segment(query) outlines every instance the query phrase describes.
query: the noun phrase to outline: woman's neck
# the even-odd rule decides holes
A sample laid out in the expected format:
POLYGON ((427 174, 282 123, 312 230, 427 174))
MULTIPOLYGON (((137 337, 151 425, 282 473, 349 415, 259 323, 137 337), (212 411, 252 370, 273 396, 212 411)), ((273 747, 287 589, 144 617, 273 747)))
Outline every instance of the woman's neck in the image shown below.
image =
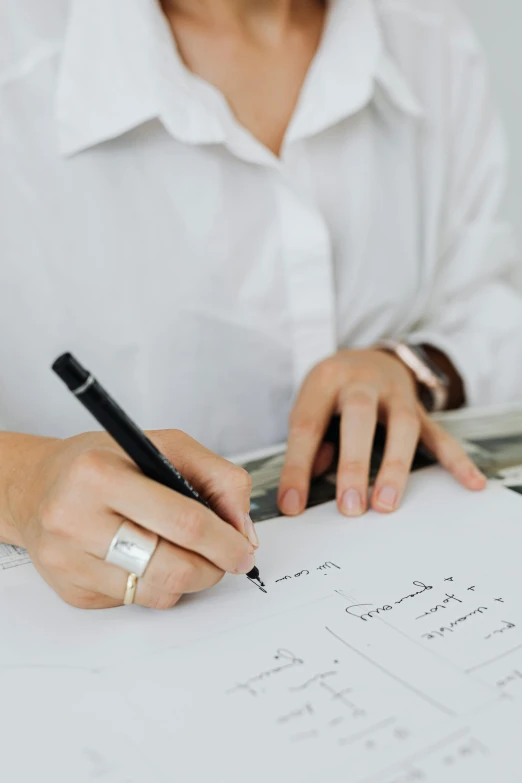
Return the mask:
POLYGON ((188 69, 222 93, 237 121, 265 146, 276 155, 280 154, 285 134, 296 106, 305 79, 320 42, 324 26, 326 2, 319 0, 162 0, 164 12, 172 28, 179 54, 188 69))
POLYGON ((206 26, 212 24, 221 28, 242 28, 246 31, 254 30, 258 33, 264 32, 268 35, 282 35, 288 27, 309 17, 311 7, 324 5, 327 0, 160 0, 165 14, 170 18, 177 17, 189 18, 206 26))

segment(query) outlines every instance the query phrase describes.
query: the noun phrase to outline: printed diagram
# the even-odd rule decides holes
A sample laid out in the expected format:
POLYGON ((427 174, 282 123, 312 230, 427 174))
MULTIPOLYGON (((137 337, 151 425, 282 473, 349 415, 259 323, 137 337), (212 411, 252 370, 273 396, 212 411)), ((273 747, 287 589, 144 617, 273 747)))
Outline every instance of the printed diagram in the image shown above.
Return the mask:
POLYGON ((0 570, 5 570, 19 566, 25 565, 31 563, 29 556, 23 548, 12 545, 0 544, 0 570))

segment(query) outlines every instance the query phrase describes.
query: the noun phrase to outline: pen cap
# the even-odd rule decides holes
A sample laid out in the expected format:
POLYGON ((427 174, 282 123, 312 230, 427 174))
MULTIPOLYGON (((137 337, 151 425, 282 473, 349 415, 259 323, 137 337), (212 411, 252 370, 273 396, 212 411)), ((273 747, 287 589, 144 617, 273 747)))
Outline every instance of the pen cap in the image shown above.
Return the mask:
POLYGON ((62 379, 69 389, 73 392, 81 387, 89 378, 89 372, 69 353, 64 353, 53 363, 52 368, 55 373, 62 379))

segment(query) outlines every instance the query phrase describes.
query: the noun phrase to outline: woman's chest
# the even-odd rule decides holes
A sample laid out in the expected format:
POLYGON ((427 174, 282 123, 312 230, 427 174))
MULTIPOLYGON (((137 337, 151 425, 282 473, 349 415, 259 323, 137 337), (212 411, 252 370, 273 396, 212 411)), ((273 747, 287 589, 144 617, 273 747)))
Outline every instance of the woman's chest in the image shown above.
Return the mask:
POLYGON ((226 405, 229 378, 235 383, 233 398, 246 377, 250 386, 288 399, 309 369, 341 344, 367 344, 410 317, 420 301, 427 260, 423 254, 423 197, 410 138, 400 135, 401 149, 363 117, 293 146, 277 168, 248 165, 222 147, 205 148, 176 144, 157 122, 67 160, 51 160, 36 149, 19 155, 11 184, 0 188, 4 217, 0 227, 2 301, 0 329, 11 337, 0 344, 4 359, 16 352, 25 357, 20 372, 27 372, 33 360, 46 367, 59 351, 75 348, 86 361, 100 356, 108 369, 115 360, 115 373, 131 379, 136 399, 149 400, 149 409, 165 410, 182 377, 188 390, 183 403, 189 410, 190 387, 218 388, 226 405), (154 399, 149 378, 156 377, 163 388, 161 399, 154 399), (159 381, 167 363, 173 370, 159 381))
POLYGON ((427 263, 423 243, 425 196, 417 161, 413 133, 402 133, 392 138, 376 129, 367 112, 315 138, 297 143, 288 150, 279 167, 250 166, 232 156, 226 149, 177 145, 157 124, 138 129, 118 140, 68 160, 42 161, 37 154, 21 155, 11 180, 1 190, 4 219, 0 228, 3 276, 8 287, 29 304, 44 299, 63 310, 75 299, 79 309, 98 308, 98 317, 127 326, 139 319, 141 310, 152 318, 170 309, 193 307, 238 318, 273 315, 285 305, 285 294, 321 267, 330 269, 337 304, 356 303, 363 290, 371 289, 376 299, 393 295, 410 299, 427 263))

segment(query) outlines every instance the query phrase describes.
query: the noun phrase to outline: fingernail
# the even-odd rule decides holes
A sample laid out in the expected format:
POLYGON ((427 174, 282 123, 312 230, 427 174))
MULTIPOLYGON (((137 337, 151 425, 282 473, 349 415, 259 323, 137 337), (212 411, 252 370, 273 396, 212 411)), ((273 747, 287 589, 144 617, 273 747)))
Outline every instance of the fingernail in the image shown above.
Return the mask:
POLYGON ((485 474, 475 467, 472 467, 469 472, 469 479, 473 481, 473 483, 482 485, 486 483, 487 481, 485 474))
POLYGON ((380 506, 387 510, 394 510, 397 504, 398 496, 397 490, 393 487, 389 486, 384 486, 379 492, 377 498, 378 502, 380 506))
POLYGON ((253 554, 249 554, 239 565, 237 569, 237 573, 246 574, 250 572, 254 567, 255 563, 255 559, 253 554))
POLYGON ((289 489, 283 496, 281 503, 282 511, 286 514, 291 515, 298 514, 301 509, 301 504, 299 492, 295 489, 289 489))
POLYGON ((255 548, 259 548, 259 540, 255 528, 254 524, 249 514, 245 514, 245 531, 248 538, 250 542, 255 548))
POLYGON ((357 516, 361 514, 363 510, 360 493, 354 489, 345 490, 341 500, 341 509, 347 514, 351 516, 357 516))

